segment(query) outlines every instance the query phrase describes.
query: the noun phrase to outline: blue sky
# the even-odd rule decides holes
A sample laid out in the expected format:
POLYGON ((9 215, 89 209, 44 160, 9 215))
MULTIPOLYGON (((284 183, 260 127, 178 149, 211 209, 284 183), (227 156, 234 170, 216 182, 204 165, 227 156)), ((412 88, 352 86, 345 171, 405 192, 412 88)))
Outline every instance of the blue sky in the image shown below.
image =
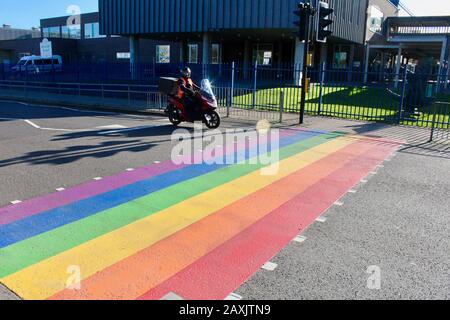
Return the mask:
POLYGON ((67 8, 71 5, 78 5, 83 13, 97 11, 98 9, 98 0, 23 0, 19 1, 7 0, 1 0, 0 19, 0 25, 5 24, 10 24, 14 27, 21 28, 29 28, 33 26, 39 26, 41 18, 46 18, 67 15, 67 8))
MULTIPOLYGON (((71 5, 78 5, 84 13, 98 10, 98 0, 23 0, 19 1, 7 0, 1 0, 0 20, 0 24, 10 24, 14 27, 21 28, 29 28, 33 26, 39 26, 39 22, 40 18, 60 16, 66 15, 67 8, 71 5)), ((402 0, 412 11, 416 15, 450 15, 450 1, 446 0, 402 0)))

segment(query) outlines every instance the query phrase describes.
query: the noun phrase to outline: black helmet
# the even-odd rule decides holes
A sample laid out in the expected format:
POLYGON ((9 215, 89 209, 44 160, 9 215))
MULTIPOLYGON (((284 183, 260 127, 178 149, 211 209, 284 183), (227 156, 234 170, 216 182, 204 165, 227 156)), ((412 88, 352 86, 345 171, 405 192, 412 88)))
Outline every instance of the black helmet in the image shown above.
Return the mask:
POLYGON ((188 67, 186 67, 182 69, 181 72, 182 76, 186 78, 190 78, 191 76, 191 69, 188 67))

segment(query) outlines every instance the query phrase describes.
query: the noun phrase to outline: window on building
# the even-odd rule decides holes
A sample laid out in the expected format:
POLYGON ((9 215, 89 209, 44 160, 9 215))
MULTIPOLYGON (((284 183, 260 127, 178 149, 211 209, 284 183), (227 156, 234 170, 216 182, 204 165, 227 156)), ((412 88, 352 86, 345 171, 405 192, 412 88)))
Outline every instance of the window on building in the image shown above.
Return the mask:
POLYGON ((333 62, 333 68, 338 69, 346 69, 348 68, 350 52, 350 46, 346 45, 336 45, 334 49, 333 62))
POLYGON ((264 45, 256 44, 254 48, 254 59, 252 60, 256 61, 260 65, 272 65, 273 55, 273 45, 269 44, 264 45))
POLYGON ((53 27, 43 28, 43 37, 46 38, 60 38, 61 36, 61 31, 59 26, 55 27, 53 27))
POLYGON ((81 37, 81 26, 79 25, 71 25, 67 26, 62 26, 61 31, 62 29, 62 38, 71 39, 80 39, 81 37))
POLYGON ((50 32, 49 33, 49 28, 43 28, 42 31, 42 37, 45 38, 49 38, 50 32))
POLYGON ((159 63, 170 63, 170 45, 157 45, 156 48, 156 62, 159 63))
POLYGON ((67 39, 69 38, 69 31, 67 26, 62 26, 61 29, 62 38, 67 39))
POLYGON ((198 45, 196 44, 189 44, 188 47, 188 63, 194 64, 198 63, 198 45))
POLYGON ((92 39, 99 38, 103 38, 105 37, 104 35, 100 35, 100 30, 99 23, 89 23, 84 25, 84 35, 85 39, 92 39))
POLYGON ((131 55, 130 57, 130 52, 117 52, 116 54, 116 58, 119 59, 130 59, 131 55))
POLYGON ((218 44, 212 44, 211 53, 211 63, 214 64, 219 64, 220 62, 220 45, 218 44))
POLYGON ((378 8, 374 6, 370 6, 369 21, 369 30, 373 32, 380 33, 382 30, 382 26, 384 19, 384 15, 382 11, 378 8))

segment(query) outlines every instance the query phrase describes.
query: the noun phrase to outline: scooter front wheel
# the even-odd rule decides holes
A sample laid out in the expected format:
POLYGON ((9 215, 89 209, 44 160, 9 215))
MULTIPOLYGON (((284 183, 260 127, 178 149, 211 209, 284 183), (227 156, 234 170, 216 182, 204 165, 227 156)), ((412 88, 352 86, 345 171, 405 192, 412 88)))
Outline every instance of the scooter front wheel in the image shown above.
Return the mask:
POLYGON ((206 126, 210 129, 215 129, 219 128, 221 123, 221 119, 218 113, 214 111, 212 111, 204 115, 204 121, 206 126))

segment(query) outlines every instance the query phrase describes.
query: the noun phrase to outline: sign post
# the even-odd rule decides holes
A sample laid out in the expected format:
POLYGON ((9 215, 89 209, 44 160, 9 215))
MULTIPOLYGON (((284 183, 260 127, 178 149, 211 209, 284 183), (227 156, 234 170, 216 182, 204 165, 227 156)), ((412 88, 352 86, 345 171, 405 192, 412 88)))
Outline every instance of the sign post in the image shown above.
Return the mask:
POLYGON ((52 42, 50 41, 46 38, 44 38, 42 42, 40 44, 40 54, 42 58, 50 58, 53 56, 52 47, 52 42))

